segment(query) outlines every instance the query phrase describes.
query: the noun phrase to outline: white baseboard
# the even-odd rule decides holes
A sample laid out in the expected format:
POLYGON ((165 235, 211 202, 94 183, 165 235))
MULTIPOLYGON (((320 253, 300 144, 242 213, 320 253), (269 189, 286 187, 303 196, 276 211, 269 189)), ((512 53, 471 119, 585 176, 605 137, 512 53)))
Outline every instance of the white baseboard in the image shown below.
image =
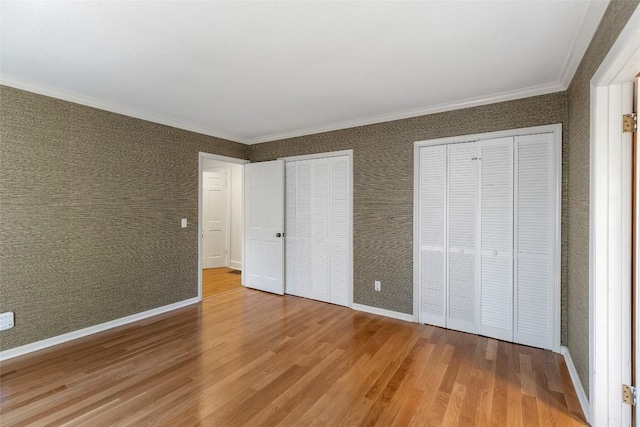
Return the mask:
POLYGON ((384 309, 369 306, 355 303, 350 307, 355 310, 388 317, 401 320, 410 322, 414 322, 414 316, 411 314, 402 313, 384 309))
POLYGON ((174 303, 110 321, 42 340, 0 352, 0 362, 60 344, 103 331, 134 322, 187 306, 199 302, 199 298, 196 297, 174 303))
POLYGON ((242 262, 238 261, 230 261, 228 267, 232 269, 238 270, 242 270, 242 262))
POLYGON ((570 355, 569 350, 566 346, 561 346, 561 352, 564 357, 568 370, 581 406, 582 410, 587 422, 590 423, 591 411, 590 404, 577 372, 574 364, 572 360, 570 355))

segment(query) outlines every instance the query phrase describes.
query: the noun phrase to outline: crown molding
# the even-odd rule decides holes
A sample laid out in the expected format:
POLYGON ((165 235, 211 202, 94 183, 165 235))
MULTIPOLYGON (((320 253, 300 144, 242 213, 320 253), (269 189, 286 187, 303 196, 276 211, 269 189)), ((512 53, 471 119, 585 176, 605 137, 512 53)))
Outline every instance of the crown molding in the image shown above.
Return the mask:
POLYGON ((565 90, 566 87, 557 82, 515 90, 502 92, 494 95, 471 98, 465 100, 442 104, 434 106, 381 115, 367 117, 353 120, 340 122, 290 131, 253 138, 246 139, 244 143, 249 145, 327 132, 387 122, 391 121, 412 118, 432 114, 468 108, 547 94, 565 90))
POLYGON ((498 93, 493 95, 471 98, 465 100, 442 104, 434 106, 368 117, 289 131, 252 138, 245 138, 195 126, 191 124, 170 118, 151 114, 135 109, 117 104, 104 101, 78 94, 31 83, 11 76, 1 75, 0 84, 19 89, 87 106, 140 119, 165 125, 214 137, 249 145, 303 136, 404 119, 507 101, 541 95, 566 90, 566 87, 558 82, 498 93))
POLYGON ((86 106, 139 119, 201 134, 240 143, 246 143, 242 138, 234 135, 230 135, 215 130, 207 129, 173 118, 159 115, 150 114, 140 110, 72 92, 61 90, 30 82, 3 73, 0 77, 0 84, 14 88, 62 100, 86 106))
POLYGON ((608 6, 611 0, 590 1, 588 7, 572 45, 562 70, 559 82, 567 90, 576 72, 583 57, 586 52, 608 6))

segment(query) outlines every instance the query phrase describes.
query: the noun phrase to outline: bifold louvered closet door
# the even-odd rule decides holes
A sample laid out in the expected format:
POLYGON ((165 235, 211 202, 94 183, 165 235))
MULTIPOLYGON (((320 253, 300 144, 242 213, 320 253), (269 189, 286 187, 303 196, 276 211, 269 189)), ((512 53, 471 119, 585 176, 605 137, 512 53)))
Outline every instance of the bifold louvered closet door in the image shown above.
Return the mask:
POLYGON ((545 348, 553 347, 553 274, 555 226, 554 133, 533 134, 475 141, 422 146, 419 150, 418 206, 419 236, 419 314, 421 322, 545 348))
POLYGON ((315 159, 291 161, 285 162, 285 293, 346 306, 349 306, 350 271, 350 193, 350 159, 347 155, 315 159))

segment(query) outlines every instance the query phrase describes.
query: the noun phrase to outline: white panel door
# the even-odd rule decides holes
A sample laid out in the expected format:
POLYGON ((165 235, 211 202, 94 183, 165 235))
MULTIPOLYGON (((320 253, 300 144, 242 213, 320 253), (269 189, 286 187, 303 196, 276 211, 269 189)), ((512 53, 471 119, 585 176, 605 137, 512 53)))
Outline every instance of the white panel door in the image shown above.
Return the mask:
POLYGON ((245 245, 244 274, 244 285, 248 287, 278 294, 284 294, 284 241, 283 237, 284 229, 284 162, 280 160, 248 164, 244 167, 245 220, 244 241, 245 245))
POLYGON ((480 283, 480 334, 508 341, 513 341, 513 172, 513 137, 480 141, 480 174, 480 239, 481 251, 479 259, 480 283))
POLYGON ((476 143, 448 144, 448 219, 447 223, 448 243, 448 260, 447 265, 448 285, 447 308, 447 327, 465 332, 479 333, 479 312, 479 285, 477 281, 476 264, 478 195, 477 187, 478 181, 478 152, 476 143))
POLYGON ((445 306, 446 302, 446 238, 445 233, 446 213, 446 180, 447 148, 445 144, 440 146, 421 147, 420 152, 420 206, 419 210, 420 232, 420 300, 419 322, 442 327, 446 326, 445 306))
POLYGON ((553 348, 554 253, 555 195, 554 175, 553 134, 549 133, 516 137, 515 228, 515 310, 514 342, 549 349, 553 348))
POLYGON ((203 268, 215 268, 227 266, 227 234, 229 222, 227 217, 228 207, 228 171, 222 168, 213 170, 209 172, 203 172, 203 211, 202 258, 202 264, 203 268))

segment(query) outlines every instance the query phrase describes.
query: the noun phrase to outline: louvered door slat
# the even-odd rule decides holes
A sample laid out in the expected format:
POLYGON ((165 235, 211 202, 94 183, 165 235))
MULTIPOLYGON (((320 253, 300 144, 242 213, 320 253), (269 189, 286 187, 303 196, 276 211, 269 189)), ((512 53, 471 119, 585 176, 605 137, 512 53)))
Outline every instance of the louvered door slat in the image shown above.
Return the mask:
POLYGON ((341 305, 348 306, 349 302, 350 273, 349 236, 350 222, 349 224, 350 197, 349 156, 342 156, 329 159, 330 168, 329 172, 330 176, 329 180, 330 194, 329 231, 330 235, 330 302, 341 305))
POLYGON ((295 239, 296 243, 295 252, 295 261, 296 295, 304 297, 311 298, 313 294, 311 278, 312 278, 311 263, 312 216, 311 193, 311 163, 307 161, 296 162, 295 189, 295 239))
POLYGON ((516 296, 514 342, 550 349, 553 347, 553 314, 552 310, 553 286, 553 259, 554 219, 555 206, 553 172, 554 159, 553 152, 553 133, 516 137, 517 162, 516 195, 516 246, 515 257, 516 281, 515 288, 516 296))
POLYGON ((420 152, 420 287, 420 322, 443 327, 446 326, 445 311, 445 218, 446 188, 446 146, 436 146, 432 147, 421 147, 420 152))
POLYGON ((317 300, 328 302, 330 298, 329 287, 329 163, 328 159, 319 159, 311 161, 311 180, 312 208, 311 258, 312 262, 311 267, 312 297, 317 300))
POLYGON ((480 243, 481 247, 480 268, 480 334, 508 341, 513 341, 513 274, 512 270, 513 258, 512 248, 513 241, 513 137, 480 141, 480 243))
POLYGON ((286 162, 285 165, 285 293, 293 295, 297 295, 295 279, 296 251, 296 229, 295 225, 296 217, 296 199, 295 195, 296 183, 296 162, 286 162))
POLYGON ((478 290, 476 272, 477 181, 477 147, 475 143, 462 143, 447 146, 448 156, 448 214, 447 218, 448 250, 447 274, 448 278, 447 326, 452 329, 474 333, 478 333, 478 314, 477 310, 478 290))

